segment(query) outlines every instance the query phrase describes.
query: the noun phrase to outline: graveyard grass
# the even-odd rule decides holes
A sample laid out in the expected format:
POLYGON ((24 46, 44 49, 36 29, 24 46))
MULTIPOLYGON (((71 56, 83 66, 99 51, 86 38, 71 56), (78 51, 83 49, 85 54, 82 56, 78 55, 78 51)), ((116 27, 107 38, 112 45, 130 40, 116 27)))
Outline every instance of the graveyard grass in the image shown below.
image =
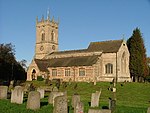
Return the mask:
MULTIPOLYGON (((115 113, 146 113, 147 109, 150 105, 150 84, 148 83, 117 83, 117 96, 116 94, 117 100, 117 108, 115 109, 115 113)), ((94 108, 94 109, 98 109, 107 108, 108 106, 109 97, 113 99, 113 95, 111 91, 107 89, 109 88, 111 84, 107 82, 100 82, 95 85, 95 86, 91 83, 84 83, 80 82, 82 83, 77 83, 77 87, 75 89, 75 83, 72 83, 65 88, 64 89, 61 85, 60 90, 61 91, 65 91, 67 90, 69 102, 68 101, 69 109, 69 113, 73 113, 73 111, 71 107, 71 98, 74 93, 77 93, 81 95, 81 100, 84 104, 84 109, 85 113, 88 113, 89 105, 89 104, 91 100, 91 94, 95 92, 96 91, 100 91, 98 90, 102 89, 102 92, 100 98, 100 105, 98 108, 94 108)), ((47 92, 44 99, 41 99, 41 109, 35 111, 26 109, 27 96, 25 95, 23 104, 19 105, 10 103, 10 100, 0 100, 0 113, 53 113, 53 109, 52 105, 48 104, 48 94, 47 92)), ((37 87, 42 85, 40 84, 44 85, 44 82, 42 81, 34 81, 33 84, 37 87)))

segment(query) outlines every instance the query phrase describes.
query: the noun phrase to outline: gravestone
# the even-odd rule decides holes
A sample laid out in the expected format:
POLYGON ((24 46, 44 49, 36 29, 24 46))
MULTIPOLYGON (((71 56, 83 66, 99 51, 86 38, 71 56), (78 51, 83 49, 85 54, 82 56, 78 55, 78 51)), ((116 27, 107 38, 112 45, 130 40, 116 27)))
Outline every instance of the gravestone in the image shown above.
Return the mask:
POLYGON ((37 91, 40 92, 40 97, 41 99, 44 98, 45 90, 41 88, 37 88, 37 91))
POLYGON ((25 83, 24 90, 25 93, 29 92, 30 84, 29 83, 25 83))
POLYGON ((109 109, 113 112, 115 110, 116 104, 116 100, 109 100, 109 109))
POLYGON ((53 104, 54 107, 54 100, 56 97, 64 95, 64 92, 51 92, 49 95, 48 102, 49 104, 53 104))
POLYGON ((101 92, 101 89, 100 91, 96 91, 96 93, 92 93, 91 102, 91 107, 98 107, 99 105, 99 100, 101 92))
POLYGON ((52 91, 54 92, 58 92, 58 88, 56 87, 57 86, 53 87, 52 91))
POLYGON ((74 109, 74 113, 84 113, 84 106, 82 102, 77 102, 76 107, 74 109))
POLYGON ((150 106, 147 110, 147 113, 150 113, 150 106))
POLYGON ((54 87, 51 86, 47 87, 46 91, 52 92, 53 88, 54 87))
POLYGON ((68 113, 68 109, 67 96, 62 95, 64 96, 59 96, 54 99, 54 106, 53 113, 68 113))
POLYGON ((0 99, 7 99, 7 95, 8 87, 6 86, 0 86, 0 99))
POLYGON ((74 95, 72 96, 72 100, 71 104, 74 109, 79 101, 80 103, 80 95, 74 95))
POLYGON ((14 80, 13 80, 9 82, 11 83, 10 84, 8 88, 8 92, 12 92, 11 91, 14 87, 14 80))
POLYGON ((40 108, 40 93, 36 91, 33 91, 29 92, 27 103, 27 104, 26 108, 29 109, 35 110, 40 108))
POLYGON ((89 109, 88 113, 111 113, 111 110, 105 110, 93 109, 89 109))
POLYGON ((51 86, 43 86, 40 88, 44 89, 45 92, 52 92, 53 87, 51 86))
POLYGON ((15 90, 12 90, 11 97, 11 103, 13 103, 22 104, 23 102, 23 94, 24 96, 23 88, 21 86, 17 86, 13 89, 15 90))
POLYGON ((32 82, 29 87, 29 91, 35 91, 36 88, 32 82))

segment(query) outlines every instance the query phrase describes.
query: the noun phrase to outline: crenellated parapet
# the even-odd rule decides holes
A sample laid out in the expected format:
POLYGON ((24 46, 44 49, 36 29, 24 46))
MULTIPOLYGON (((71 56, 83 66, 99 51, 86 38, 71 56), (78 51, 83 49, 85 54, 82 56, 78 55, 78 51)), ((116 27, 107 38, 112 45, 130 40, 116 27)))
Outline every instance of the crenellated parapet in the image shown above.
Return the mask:
POLYGON ((51 20, 50 18, 50 14, 49 16, 48 14, 46 20, 44 17, 44 14, 40 20, 39 20, 37 16, 36 19, 36 27, 42 27, 40 26, 44 27, 46 25, 50 25, 48 26, 55 27, 57 30, 58 28, 59 22, 59 18, 57 21, 54 19, 54 15, 51 20))

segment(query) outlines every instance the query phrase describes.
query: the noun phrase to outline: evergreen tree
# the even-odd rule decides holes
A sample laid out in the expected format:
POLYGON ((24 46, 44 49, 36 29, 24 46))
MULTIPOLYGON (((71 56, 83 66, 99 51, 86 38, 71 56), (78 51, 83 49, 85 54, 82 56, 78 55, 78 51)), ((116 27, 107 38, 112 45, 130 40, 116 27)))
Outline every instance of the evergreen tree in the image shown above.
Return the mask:
POLYGON ((149 71, 148 69, 149 73, 147 77, 146 76, 146 81, 149 81, 150 83, 150 57, 147 57, 147 63, 148 67, 149 71))
POLYGON ((130 54, 130 63, 129 65, 131 77, 133 77, 133 81, 137 81, 138 82, 143 80, 143 78, 145 78, 148 74, 148 66, 146 60, 146 50, 145 48, 143 39, 139 28, 136 28, 133 32, 132 36, 128 39, 127 43, 130 54))

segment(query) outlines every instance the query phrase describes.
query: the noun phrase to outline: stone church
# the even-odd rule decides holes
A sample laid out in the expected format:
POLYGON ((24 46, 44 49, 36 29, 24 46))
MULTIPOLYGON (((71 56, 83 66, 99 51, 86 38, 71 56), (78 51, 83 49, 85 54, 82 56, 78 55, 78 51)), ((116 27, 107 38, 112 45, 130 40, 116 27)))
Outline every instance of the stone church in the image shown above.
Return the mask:
POLYGON ((79 82, 82 81, 86 82, 105 81, 112 81, 113 79, 119 81, 117 82, 129 81, 131 80, 130 76, 129 67, 129 52, 125 41, 123 40, 113 40, 98 42, 91 42, 87 48, 85 49, 76 50, 60 51, 58 50, 59 46, 58 41, 58 27, 59 23, 54 20, 54 18, 52 19, 51 20, 49 15, 45 20, 43 16, 40 22, 37 17, 36 22, 36 35, 35 54, 31 63, 29 66, 27 73, 27 80, 29 81, 36 80, 38 76, 42 76, 43 78, 52 80, 53 79, 60 79, 64 81, 75 81, 79 82))

